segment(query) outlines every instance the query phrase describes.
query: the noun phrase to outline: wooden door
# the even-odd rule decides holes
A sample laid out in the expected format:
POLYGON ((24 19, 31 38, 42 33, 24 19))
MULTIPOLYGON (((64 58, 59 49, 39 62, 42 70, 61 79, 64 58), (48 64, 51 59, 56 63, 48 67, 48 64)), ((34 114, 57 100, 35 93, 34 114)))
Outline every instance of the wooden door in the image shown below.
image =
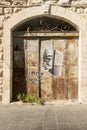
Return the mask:
POLYGON ((40 83, 41 91, 41 95, 44 100, 49 100, 60 99, 58 100, 65 99, 73 99, 73 100, 78 98, 78 63, 78 54, 77 45, 78 41, 75 39, 61 39, 55 38, 53 39, 41 39, 40 44, 40 70, 42 74, 41 79, 40 77, 41 82, 40 83))
POLYGON ((33 40, 21 38, 14 38, 13 43, 13 50, 14 54, 13 55, 13 100, 16 100, 17 99, 17 95, 20 93, 31 94, 37 95, 38 93, 38 82, 39 84, 38 75, 38 52, 39 54, 38 49, 38 40, 36 39, 33 40))
POLYGON ((41 49, 40 53, 41 57, 41 71, 43 74, 41 78, 41 95, 44 100, 63 99, 67 98, 66 97, 67 85, 65 77, 66 77, 65 72, 65 52, 66 42, 64 40, 52 39, 43 39, 45 40, 41 40, 41 49))
POLYGON ((33 94, 39 96, 41 96, 41 98, 47 101, 48 100, 52 100, 56 99, 60 100, 65 99, 71 99, 76 100, 78 97, 78 40, 74 38, 67 39, 63 38, 59 39, 60 38, 44 38, 34 39, 18 38, 14 38, 13 48, 14 52, 13 63, 13 99, 16 99, 17 94, 20 93, 33 94))

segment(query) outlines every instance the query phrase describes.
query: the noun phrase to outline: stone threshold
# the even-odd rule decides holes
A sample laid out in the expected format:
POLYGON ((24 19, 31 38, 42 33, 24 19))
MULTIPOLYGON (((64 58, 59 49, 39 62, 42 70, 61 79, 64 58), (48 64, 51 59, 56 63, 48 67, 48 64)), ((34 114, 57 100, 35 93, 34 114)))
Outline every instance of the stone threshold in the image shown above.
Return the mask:
MULTIPOLYGON (((38 105, 36 106, 40 105, 38 106, 42 105, 41 106, 47 105, 51 106, 50 105, 56 106, 57 105, 76 105, 87 104, 87 103, 82 103, 78 101, 68 100, 56 100, 52 101, 43 102, 45 103, 43 104, 30 103, 25 103, 21 101, 12 102, 9 104, 6 105, 31 105, 29 106, 36 105, 34 106, 38 105)), ((1 103, 0 101, 0 105, 4 105, 1 103)))

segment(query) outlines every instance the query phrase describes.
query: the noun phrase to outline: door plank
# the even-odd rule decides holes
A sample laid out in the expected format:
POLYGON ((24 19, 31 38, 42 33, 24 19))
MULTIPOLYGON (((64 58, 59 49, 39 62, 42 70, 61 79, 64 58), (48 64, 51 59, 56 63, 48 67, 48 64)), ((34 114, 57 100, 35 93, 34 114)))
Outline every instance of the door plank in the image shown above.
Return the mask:
POLYGON ((38 70, 38 58, 39 54, 38 53, 38 45, 39 43, 37 39, 35 40, 25 40, 25 63, 26 77, 26 82, 27 90, 27 94, 31 94, 38 95, 38 88, 39 78, 38 80, 39 75, 38 70))
POLYGON ((24 40, 20 38, 14 38, 13 41, 13 51, 14 49, 13 54, 13 89, 12 90, 13 94, 12 97, 13 95, 13 100, 16 100, 17 99, 17 95, 20 93, 23 94, 21 93, 26 93, 26 88, 25 73, 25 61, 24 46, 24 40))
POLYGON ((67 56, 68 60, 67 65, 68 70, 67 74, 68 84, 68 99, 75 100, 77 100, 78 96, 78 40, 76 39, 70 39, 72 40, 68 40, 67 43, 67 49, 68 55, 67 56))
POLYGON ((69 79, 71 78, 68 78, 68 99, 75 100, 79 99, 78 98, 78 80, 73 78, 69 79))
POLYGON ((52 100, 53 98, 52 85, 53 87, 53 74, 52 76, 53 70, 52 71, 53 67, 52 69, 53 66, 53 57, 54 53, 53 46, 53 40, 49 39, 42 39, 41 42, 41 49, 40 53, 41 57, 40 60, 41 58, 41 67, 40 65, 41 70, 40 70, 43 75, 41 77, 41 95, 42 99, 47 100, 52 100))
POLYGON ((54 91, 54 98, 56 99, 60 99, 58 100, 62 99, 65 99, 66 95, 65 92, 66 94, 66 88, 67 90, 66 86, 65 73, 65 52, 66 42, 63 40, 62 39, 60 40, 56 38, 55 40, 54 38, 54 49, 55 53, 54 68, 54 80, 53 85, 54 83, 53 87, 54 91))

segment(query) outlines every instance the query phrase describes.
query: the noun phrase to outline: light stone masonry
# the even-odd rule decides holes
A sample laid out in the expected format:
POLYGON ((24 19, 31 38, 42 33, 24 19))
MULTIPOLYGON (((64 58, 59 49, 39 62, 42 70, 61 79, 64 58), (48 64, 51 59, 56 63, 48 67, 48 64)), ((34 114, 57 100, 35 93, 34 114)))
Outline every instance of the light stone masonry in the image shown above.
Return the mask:
POLYGON ((3 47, 1 43, 0 46, 0 52, 3 52, 3 47))
POLYGON ((84 86, 87 86, 87 78, 83 77, 85 78, 80 78, 81 84, 82 87, 83 85, 82 89, 84 89, 84 86))
POLYGON ((3 92, 3 87, 4 86, 0 85, 0 96, 3 92))
POLYGON ((81 69, 87 69, 87 60, 86 62, 82 61, 81 64, 81 69))
POLYGON ((9 14, 10 12, 10 15, 13 11, 13 8, 4 8, 4 12, 5 14, 9 14))
POLYGON ((3 77, 3 69, 0 69, 0 77, 3 77))
POLYGON ((70 23, 74 25, 78 28, 79 34, 79 43, 78 47, 79 52, 78 53, 79 61, 78 65, 80 69, 77 71, 79 71, 79 75, 78 77, 80 82, 79 85, 80 97, 78 98, 82 100, 80 101, 86 102, 87 102, 87 100, 85 101, 85 97, 87 99, 87 83, 86 85, 87 77, 87 0, 0 0, 0 96, 1 98, 3 94, 3 102, 6 103, 6 100, 8 104, 11 100, 11 90, 10 90, 12 86, 11 87, 12 77, 12 65, 12 54, 10 53, 13 53, 11 49, 12 49, 11 42, 12 38, 11 33, 10 35, 12 29, 19 25, 19 23, 24 22, 28 19, 34 17, 44 15, 57 17, 61 19, 65 20, 70 23), (3 68, 3 64, 4 62, 4 66, 3 68), (4 98, 8 97, 7 98, 7 99, 4 98))
POLYGON ((4 22, 5 18, 5 15, 1 15, 0 18, 0 22, 4 22))
POLYGON ((0 31, 3 27, 3 22, 0 22, 0 31))
POLYGON ((3 79, 4 78, 0 77, 0 85, 4 84, 3 83, 3 79))
POLYGON ((0 14, 1 16, 4 12, 3 13, 3 8, 0 8, 0 14))
POLYGON ((0 60, 3 60, 3 53, 0 53, 0 60))

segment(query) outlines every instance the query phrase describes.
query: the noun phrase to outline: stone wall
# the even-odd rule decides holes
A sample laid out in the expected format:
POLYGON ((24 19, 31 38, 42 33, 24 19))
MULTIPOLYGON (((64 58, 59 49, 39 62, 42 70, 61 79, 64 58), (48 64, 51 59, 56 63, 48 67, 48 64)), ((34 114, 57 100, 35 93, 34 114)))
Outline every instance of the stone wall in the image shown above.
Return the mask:
POLYGON ((38 6, 42 4, 54 4, 55 6, 58 5, 56 6, 61 6, 65 8, 67 8, 73 11, 78 13, 84 17, 87 17, 87 0, 2 0, 4 1, 0 0, 0 13, 1 17, 0 15, 0 20, 4 21, 3 20, 10 17, 13 13, 17 13, 19 11, 24 8, 28 8, 30 6, 38 6))
POLYGON ((0 0, 0 101, 2 96, 3 90, 3 57, 4 53, 3 46, 4 42, 3 35, 4 30, 3 29, 3 24, 6 19, 10 18, 13 14, 18 12, 22 10, 23 9, 28 8, 32 6, 39 6, 44 4, 58 6, 62 6, 64 8, 69 8, 67 9, 74 11, 72 12, 77 12, 77 14, 79 14, 83 17, 87 18, 87 0, 0 0))
MULTIPOLYGON (((69 8, 68 9, 78 13, 79 14, 84 17, 87 17, 87 0, 0 0, 0 29, 1 29, 3 25, 2 24, 4 20, 10 17, 12 17, 10 16, 14 13, 16 13, 21 10, 25 8, 29 8, 31 6, 38 6, 44 4, 52 4, 56 6, 61 6, 65 8, 69 8)), ((1 31, 0 33, 1 35, 1 31)))

